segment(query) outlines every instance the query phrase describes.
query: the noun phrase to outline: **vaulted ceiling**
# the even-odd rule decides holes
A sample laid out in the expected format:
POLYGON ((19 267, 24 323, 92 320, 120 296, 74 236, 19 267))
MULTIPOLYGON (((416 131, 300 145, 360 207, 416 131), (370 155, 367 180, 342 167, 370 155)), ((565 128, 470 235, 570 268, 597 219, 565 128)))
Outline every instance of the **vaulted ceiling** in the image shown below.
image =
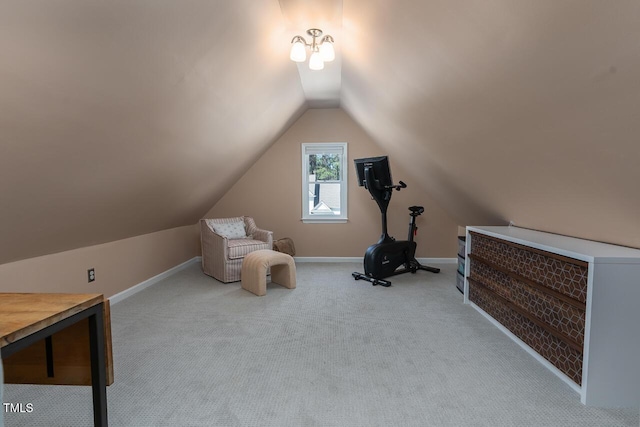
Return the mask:
POLYGON ((124 0, 2 1, 0 13, 0 263, 195 223, 308 107, 342 107, 462 225, 514 222, 570 234, 600 223, 601 229, 591 237, 640 246, 638 178, 640 119, 640 3, 634 0, 605 1, 507 0, 238 0, 230 1, 124 0), (320 73, 288 60, 290 38, 318 26, 336 38, 337 60, 320 73))

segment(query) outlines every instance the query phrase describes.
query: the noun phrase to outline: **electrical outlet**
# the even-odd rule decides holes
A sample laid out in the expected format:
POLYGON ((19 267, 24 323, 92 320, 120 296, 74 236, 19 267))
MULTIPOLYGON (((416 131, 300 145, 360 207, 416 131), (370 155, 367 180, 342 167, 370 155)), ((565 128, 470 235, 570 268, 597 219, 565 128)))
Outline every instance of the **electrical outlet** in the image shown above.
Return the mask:
POLYGON ((90 283, 95 281, 95 270, 96 269, 92 268, 87 271, 88 275, 88 282, 90 283))

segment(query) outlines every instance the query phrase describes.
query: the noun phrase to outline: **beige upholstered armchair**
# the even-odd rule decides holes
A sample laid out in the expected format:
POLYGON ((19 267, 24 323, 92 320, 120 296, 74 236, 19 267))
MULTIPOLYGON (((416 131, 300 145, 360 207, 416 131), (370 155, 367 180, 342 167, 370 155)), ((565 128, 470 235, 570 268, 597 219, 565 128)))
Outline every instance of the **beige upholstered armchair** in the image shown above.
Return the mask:
POLYGON ((273 232, 259 229, 252 218, 244 216, 231 218, 215 219, 200 219, 201 232, 202 266, 204 273, 226 283, 240 280, 243 259, 246 254, 261 249, 272 249, 273 239, 273 232))

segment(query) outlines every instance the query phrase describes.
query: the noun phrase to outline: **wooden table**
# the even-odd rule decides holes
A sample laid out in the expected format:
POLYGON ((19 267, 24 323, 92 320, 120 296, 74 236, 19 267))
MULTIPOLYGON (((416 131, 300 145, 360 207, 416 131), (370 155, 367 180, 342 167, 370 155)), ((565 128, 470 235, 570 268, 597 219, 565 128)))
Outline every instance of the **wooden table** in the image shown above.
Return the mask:
POLYGON ((105 365, 104 299, 102 294, 82 294, 0 293, 0 349, 3 360, 39 341, 49 339, 52 335, 88 318, 91 367, 91 381, 93 396, 94 426, 107 426, 106 380, 105 365))

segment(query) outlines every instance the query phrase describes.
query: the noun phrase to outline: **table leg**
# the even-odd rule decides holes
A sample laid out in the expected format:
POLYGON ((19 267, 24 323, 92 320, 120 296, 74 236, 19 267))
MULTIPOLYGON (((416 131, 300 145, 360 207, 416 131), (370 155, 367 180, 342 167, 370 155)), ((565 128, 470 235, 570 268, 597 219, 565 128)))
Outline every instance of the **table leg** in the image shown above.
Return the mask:
POLYGON ((105 356, 103 303, 96 305, 97 309, 95 313, 89 317, 90 352, 91 358, 91 370, 94 418, 94 426, 99 427, 108 427, 107 414, 106 387, 105 356))

